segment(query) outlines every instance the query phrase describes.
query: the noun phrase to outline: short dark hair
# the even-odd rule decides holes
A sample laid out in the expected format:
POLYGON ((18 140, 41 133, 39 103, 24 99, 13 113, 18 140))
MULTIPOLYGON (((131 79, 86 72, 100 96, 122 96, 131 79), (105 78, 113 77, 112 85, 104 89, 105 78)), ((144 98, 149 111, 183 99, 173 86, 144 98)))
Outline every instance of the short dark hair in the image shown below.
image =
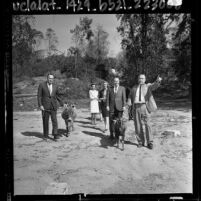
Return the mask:
POLYGON ((48 72, 47 77, 48 79, 49 75, 51 75, 55 78, 54 74, 50 72, 48 72))
POLYGON ((146 79, 146 75, 144 73, 140 73, 138 76, 139 79, 140 75, 143 75, 146 79))

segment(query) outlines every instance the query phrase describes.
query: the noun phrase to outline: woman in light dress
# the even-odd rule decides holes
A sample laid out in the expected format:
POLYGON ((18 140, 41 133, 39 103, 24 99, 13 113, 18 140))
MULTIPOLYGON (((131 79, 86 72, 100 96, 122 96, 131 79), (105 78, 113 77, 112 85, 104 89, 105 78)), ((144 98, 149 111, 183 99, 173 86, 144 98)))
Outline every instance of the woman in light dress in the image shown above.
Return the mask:
POLYGON ((99 94, 94 83, 92 84, 91 85, 91 90, 89 90, 90 106, 91 118, 91 122, 94 126, 96 123, 96 116, 99 112, 99 97, 98 99, 99 94))

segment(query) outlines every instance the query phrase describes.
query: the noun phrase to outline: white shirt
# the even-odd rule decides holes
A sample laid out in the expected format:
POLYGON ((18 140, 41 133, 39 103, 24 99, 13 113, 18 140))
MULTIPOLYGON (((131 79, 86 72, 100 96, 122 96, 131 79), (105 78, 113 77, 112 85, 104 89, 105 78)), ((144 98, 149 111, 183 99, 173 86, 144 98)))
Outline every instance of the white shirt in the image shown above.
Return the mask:
POLYGON ((114 93, 117 93, 119 86, 114 86, 114 93))
POLYGON ((142 93, 142 86, 141 89, 141 101, 139 101, 139 100, 140 86, 141 85, 139 85, 136 91, 136 94, 134 103, 145 103, 145 101, 144 97, 142 93))
POLYGON ((105 100, 106 99, 107 89, 104 89, 103 94, 103 99, 105 100))
POLYGON ((52 93, 52 84, 49 84, 47 83, 48 88, 51 96, 52 93))

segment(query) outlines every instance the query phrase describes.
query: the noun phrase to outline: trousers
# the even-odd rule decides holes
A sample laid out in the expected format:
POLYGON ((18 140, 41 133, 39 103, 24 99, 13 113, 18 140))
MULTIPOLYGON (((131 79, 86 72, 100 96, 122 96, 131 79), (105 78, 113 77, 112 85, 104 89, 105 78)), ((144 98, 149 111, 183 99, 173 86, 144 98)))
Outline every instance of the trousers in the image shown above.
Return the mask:
POLYGON ((49 133, 49 118, 51 115, 52 127, 52 135, 54 135, 54 136, 58 134, 57 131, 58 133, 58 128, 57 115, 57 111, 55 110, 50 110, 46 111, 47 110, 43 111, 42 112, 43 128, 43 133, 45 137, 47 137, 49 133))
POLYGON ((141 103, 139 104, 134 104, 133 111, 133 116, 135 131, 137 140, 139 144, 144 144, 145 142, 145 137, 146 139, 148 144, 152 144, 153 142, 153 138, 150 125, 149 124, 150 115, 146 107, 146 104, 141 104, 141 103))

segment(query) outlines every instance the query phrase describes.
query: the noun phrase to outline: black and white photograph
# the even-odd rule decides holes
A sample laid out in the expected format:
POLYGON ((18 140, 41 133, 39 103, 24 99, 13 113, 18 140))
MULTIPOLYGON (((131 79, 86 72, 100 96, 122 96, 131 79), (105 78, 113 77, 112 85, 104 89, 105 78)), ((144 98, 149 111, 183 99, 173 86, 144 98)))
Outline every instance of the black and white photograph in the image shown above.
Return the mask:
POLYGON ((12 15, 12 70, 13 116, 13 145, 14 195, 69 195, 82 193, 98 195, 109 194, 156 194, 193 193, 192 96, 191 70, 192 64, 192 56, 191 31, 192 17, 190 13, 125 13, 121 14, 76 14, 12 15))

